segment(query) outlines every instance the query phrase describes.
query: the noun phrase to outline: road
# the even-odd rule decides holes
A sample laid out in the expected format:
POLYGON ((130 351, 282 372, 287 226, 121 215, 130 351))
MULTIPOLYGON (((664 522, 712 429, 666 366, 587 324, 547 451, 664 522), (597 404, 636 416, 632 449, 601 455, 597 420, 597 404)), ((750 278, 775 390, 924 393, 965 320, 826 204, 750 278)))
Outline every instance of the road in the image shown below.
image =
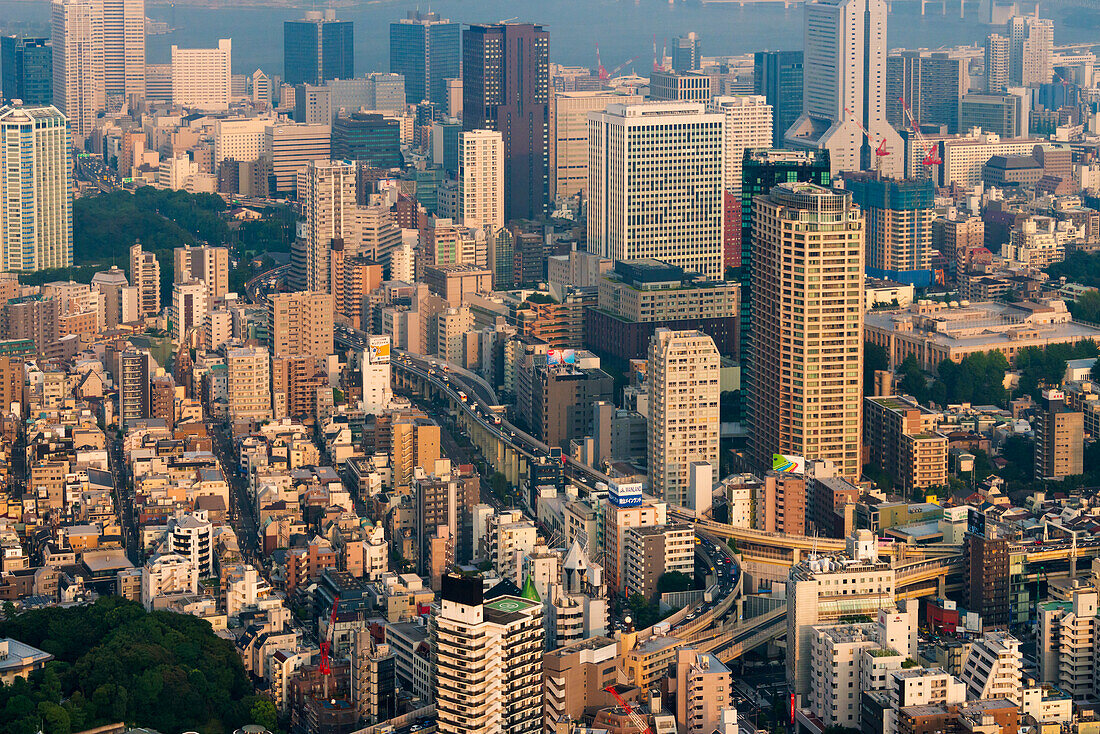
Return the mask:
POLYGON ((230 430, 227 425, 219 425, 208 419, 207 428, 212 440, 213 448, 230 488, 230 503, 229 512, 242 556, 260 570, 262 566, 259 553, 260 549, 257 524, 247 482, 239 469, 239 462, 233 444, 230 430))

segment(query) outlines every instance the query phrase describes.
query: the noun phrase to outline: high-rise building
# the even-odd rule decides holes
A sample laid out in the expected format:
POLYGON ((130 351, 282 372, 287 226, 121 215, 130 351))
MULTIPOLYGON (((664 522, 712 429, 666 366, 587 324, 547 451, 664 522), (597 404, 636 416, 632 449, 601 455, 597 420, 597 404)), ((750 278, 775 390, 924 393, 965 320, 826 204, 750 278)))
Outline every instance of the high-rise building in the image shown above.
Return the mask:
POLYGON ((705 112, 703 104, 668 102, 631 105, 612 104, 604 111, 589 114, 588 251, 615 260, 658 259, 715 280, 722 279, 722 244, 724 116, 705 112))
POLYGON ((881 164, 883 174, 898 177, 903 173, 903 143, 896 130, 887 122, 885 93, 887 8, 885 0, 823 0, 805 6, 805 32, 803 114, 784 135, 787 146, 828 149, 833 173, 868 169, 881 164), (875 157, 874 150, 883 141, 891 155, 875 157), (874 137, 873 142, 866 139, 864 129, 874 137))
POLYGON ((304 84, 319 84, 331 79, 354 79, 354 22, 336 20, 335 10, 328 9, 324 11, 306 11, 304 20, 284 21, 284 82, 291 85, 304 84))
POLYGON ((732 671, 713 654, 690 648, 679 648, 676 653, 676 719, 686 734, 710 734, 724 729, 720 726, 723 711, 731 707, 732 671))
POLYGON ((66 118, 55 106, 0 106, 0 265, 6 271, 33 271, 71 266, 73 262, 70 165, 70 136, 66 118))
POLYGON ((654 101, 693 102, 706 103, 711 97, 711 80, 709 76, 696 72, 682 72, 660 69, 651 71, 649 86, 649 99, 654 101))
POLYGON ((308 290, 333 294, 330 269, 331 252, 334 240, 342 241, 351 234, 356 204, 356 165, 349 161, 315 160, 310 162, 298 174, 298 198, 304 210, 306 223, 307 271, 308 290))
POLYGON ((122 308, 123 290, 128 287, 128 282, 124 271, 116 266, 112 266, 109 270, 97 272, 91 280, 91 287, 104 294, 104 312, 106 329, 114 329, 120 323, 124 323, 122 316, 122 308))
POLYGON ((271 332, 271 346, 275 356, 303 356, 326 357, 333 352, 333 329, 334 295, 326 293, 306 291, 294 293, 274 293, 269 296, 269 321, 271 332))
POLYGON ((150 397, 150 358, 148 353, 132 349, 128 349, 119 355, 119 408, 122 425, 126 427, 131 421, 149 417, 151 408, 150 397))
POLYGON ((911 114, 918 124, 946 125, 950 133, 960 132, 958 122, 959 100, 969 91, 970 81, 967 58, 961 55, 943 52, 905 51, 887 56, 886 91, 886 116, 889 123, 900 130, 910 126, 902 101, 909 106, 911 114))
POLYGON ((502 136, 499 132, 488 130, 474 130, 461 133, 459 144, 459 163, 460 213, 463 226, 473 229, 489 228, 494 232, 504 226, 503 192, 504 188, 504 161, 502 136))
POLYGON ((995 33, 988 36, 985 45, 985 84, 984 91, 988 94, 996 94, 1004 92, 1007 88, 1009 83, 1010 53, 1010 39, 995 33))
POLYGON ((1039 481, 1050 480, 1057 481, 1084 473, 1083 457, 1084 443, 1084 415, 1080 412, 1074 411, 1066 405, 1064 391, 1051 389, 1043 391, 1041 408, 1035 428, 1035 478, 1039 481))
POLYGON ((542 603, 518 596, 499 596, 486 599, 481 578, 446 574, 442 578, 440 611, 431 618, 431 651, 436 683, 436 727, 441 734, 466 734, 471 731, 496 732, 503 734, 535 734, 542 731, 542 683, 541 662, 545 635, 542 603))
POLYGON ((374 168, 399 168, 404 164, 400 149, 400 124, 397 119, 374 113, 353 112, 350 116, 338 116, 333 123, 331 137, 332 153, 333 159, 357 161, 374 168))
POLYGON ((227 110, 231 100, 231 39, 219 39, 217 48, 184 49, 172 44, 171 51, 172 77, 172 98, 174 104, 209 111, 227 110))
POLYGON ((145 0, 101 0, 103 9, 103 41, 105 88, 106 96, 126 98, 131 95, 144 98, 146 91, 145 15, 145 0))
POLYGON ((460 64, 461 60, 460 44, 461 24, 442 18, 435 12, 422 13, 417 10, 407 12, 407 18, 390 24, 390 71, 404 76, 407 100, 415 104, 425 100, 443 107, 447 105, 447 80, 461 78, 460 64))
POLYGON ((699 38, 695 32, 690 32, 684 36, 675 37, 672 42, 671 52, 672 56, 672 70, 679 72, 685 72, 700 69, 702 59, 699 38))
POLYGON ((845 187, 852 192, 853 201, 862 208, 866 219, 865 269, 872 276, 925 287, 932 284, 932 223, 934 218, 935 188, 931 180, 926 178, 902 180, 885 179, 866 174, 845 178, 845 187))
POLYGON ((985 133, 991 133, 1004 138, 1026 138, 1029 133, 1030 103, 1024 89, 1014 88, 1010 92, 994 94, 967 94, 962 97, 959 106, 959 123, 960 129, 968 130, 977 127, 985 133))
MULTIPOLYGON (((1010 589, 1010 559, 1009 540, 1004 537, 997 537, 996 527, 987 527, 984 533, 967 533, 964 539, 964 559, 965 563, 964 594, 967 609, 981 615, 983 626, 987 628, 1007 627, 1012 618, 1012 595, 1010 589)), ((985 518, 981 515, 981 524, 985 525, 985 518)), ((972 518, 968 525, 977 525, 972 518)), ((980 512, 970 509, 971 515, 980 512)))
POLYGON ((195 279, 202 281, 207 287, 207 305, 212 309, 215 299, 225 296, 228 290, 229 248, 205 245, 198 247, 185 246, 181 248, 175 248, 173 255, 174 259, 174 282, 179 283, 195 279))
POLYGON ((139 242, 130 248, 130 271, 129 275, 131 285, 137 289, 138 301, 138 310, 137 317, 141 319, 159 314, 161 309, 160 265, 153 252, 144 252, 139 242))
POLYGON ((689 469, 694 462, 707 462, 713 467, 718 467, 719 435, 719 382, 720 356, 711 337, 699 331, 674 331, 659 327, 650 340, 649 359, 650 411, 648 446, 650 491, 670 504, 689 508, 689 469))
POLYGON ((884 395, 864 398, 864 423, 866 442, 870 449, 871 464, 884 470, 894 481, 894 485, 907 495, 915 489, 942 486, 947 483, 948 438, 937 430, 940 414, 923 407, 909 397, 884 395))
POLYGON ((230 417, 232 421, 261 421, 272 417, 272 396, 269 351, 262 347, 239 347, 228 349, 226 353, 227 373, 227 389, 230 417))
POLYGON ((788 51, 768 52, 755 52, 754 59, 754 93, 765 97, 767 104, 771 106, 773 114, 773 147, 782 147, 785 133, 795 122, 802 113, 803 77, 803 51, 788 51))
POLYGON ((286 122, 274 124, 267 122, 263 136, 266 141, 266 155, 270 156, 270 169, 274 192, 286 194, 296 190, 298 172, 306 166, 309 161, 318 160, 326 160, 331 158, 331 128, 329 124, 312 125, 286 122))
POLYGON ((173 286, 171 311, 172 335, 174 343, 185 345, 189 345, 189 334, 192 330, 201 328, 205 325, 207 313, 210 309, 207 285, 203 281, 194 278, 184 281, 176 281, 173 286))
POLYGON ((332 89, 327 86, 323 86, 308 84, 295 85, 293 113, 293 120, 299 124, 320 125, 328 125, 332 123, 334 116, 332 101, 332 89))
POLYGON ((850 193, 806 183, 786 183, 755 199, 753 217, 752 288, 752 378, 749 388, 750 454, 758 466, 770 466, 773 453, 832 461, 839 475, 847 478, 860 476, 862 400, 864 220, 850 193))
POLYGON ((1052 20, 1040 18, 1036 15, 1012 16, 1007 25, 1006 32, 1009 42, 1009 84, 1027 87, 1050 83, 1054 73, 1054 25, 1052 20))
POLYGON ((398 692, 395 655, 389 645, 376 643, 372 638, 373 631, 367 626, 354 631, 350 668, 352 697, 361 718, 360 724, 370 725, 389 720, 397 715, 398 692))
POLYGON ((52 47, 48 38, 37 38, 12 35, 0 37, 0 99, 7 100, 21 99, 24 105, 48 105, 53 103, 52 88, 53 69, 52 54, 52 47))
POLYGON ((742 164, 746 149, 767 148, 771 146, 773 110, 763 95, 716 96, 709 102, 707 112, 724 115, 724 152, 725 168, 723 174, 723 187, 739 199, 742 187, 742 164))
POLYGON ((551 103, 550 146, 550 201, 557 203, 581 193, 586 193, 588 180, 588 112, 603 111, 610 103, 640 103, 641 98, 632 92, 623 94, 616 91, 580 91, 576 92, 556 92, 551 103))
POLYGON ((549 75, 549 32, 537 25, 509 23, 490 25, 473 25, 463 33, 463 130, 491 129, 501 132, 504 147, 505 219, 536 219, 542 216, 548 203, 549 179, 548 141, 550 90, 549 75))
POLYGON ((52 83, 54 104, 69 120, 75 147, 83 147, 83 141, 94 130, 97 115, 106 108, 103 24, 103 6, 99 0, 52 0, 52 18, 53 78, 52 83))

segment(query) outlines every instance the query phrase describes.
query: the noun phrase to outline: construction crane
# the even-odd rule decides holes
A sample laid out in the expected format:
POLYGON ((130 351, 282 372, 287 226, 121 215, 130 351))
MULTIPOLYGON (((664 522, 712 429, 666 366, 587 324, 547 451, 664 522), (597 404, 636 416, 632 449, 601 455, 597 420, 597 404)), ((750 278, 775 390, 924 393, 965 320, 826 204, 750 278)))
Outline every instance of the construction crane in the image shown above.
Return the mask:
POLYGON ((320 659, 319 672, 323 680, 324 699, 327 700, 329 696, 329 680, 331 676, 331 663, 330 659, 331 645, 334 634, 334 630, 340 597, 337 595, 334 599, 327 629, 326 628, 325 639, 320 642, 320 659))
POLYGON ((610 78, 610 75, 607 71, 603 65, 601 60, 599 47, 597 43, 596 48, 597 63, 598 73, 598 78, 601 80, 606 80, 610 78))
POLYGON ((851 119, 863 133, 867 140, 870 146, 874 146, 874 153, 875 157, 873 166, 876 174, 881 173, 881 165, 883 157, 890 154, 890 151, 886 149, 886 141, 885 136, 876 146, 874 137, 859 121, 851 112, 848 108, 844 108, 845 115, 852 115, 851 119))
POLYGON ((625 67, 638 59, 641 55, 637 55, 620 64, 612 69, 608 74, 608 78, 612 78, 620 71, 625 67))
POLYGON ((942 160, 938 154, 936 143, 929 144, 920 131, 908 105, 903 97, 899 99, 911 128, 915 135, 921 148, 924 152, 923 165, 929 167, 942 164, 942 160))
POLYGON ((662 66, 658 63, 657 48, 657 44, 656 33, 653 36, 653 71, 658 71, 662 70, 662 66))
POLYGON ((621 707, 626 711, 631 722, 642 734, 653 734, 645 719, 635 712, 633 708, 624 700, 616 690, 614 685, 609 685, 604 690, 612 695, 621 707))

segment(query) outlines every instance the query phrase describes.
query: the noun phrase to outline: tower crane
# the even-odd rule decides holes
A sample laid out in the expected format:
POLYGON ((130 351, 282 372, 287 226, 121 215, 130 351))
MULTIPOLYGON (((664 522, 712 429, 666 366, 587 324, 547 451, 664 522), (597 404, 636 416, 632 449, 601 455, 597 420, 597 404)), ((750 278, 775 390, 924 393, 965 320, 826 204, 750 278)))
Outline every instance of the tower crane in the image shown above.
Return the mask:
POLYGON ((609 685, 604 690, 612 695, 621 707, 626 711, 631 722, 642 734, 654 734, 644 719, 638 714, 634 710, 620 695, 615 689, 615 685, 609 685))
POLYGON ((852 115, 851 119, 863 133, 867 140, 870 146, 874 146, 874 152, 875 158, 873 166, 877 175, 881 172, 881 165, 883 157, 890 154, 890 151, 886 149, 886 141, 885 136, 876 146, 875 139, 869 130, 864 127, 848 108, 844 108, 845 115, 852 115))
POLYGON ((899 101, 902 105, 904 112, 912 130, 917 138, 918 142, 925 154, 922 163, 924 166, 929 167, 942 164, 942 160, 938 154, 936 143, 929 144, 920 131, 917 125, 909 107, 904 98, 899 98, 899 101))
POLYGON ((636 55, 620 64, 612 69, 608 74, 608 78, 612 78, 620 71, 625 67, 638 59, 640 55, 636 55))
POLYGON ((658 63, 657 50, 657 44, 656 33, 653 36, 653 71, 658 71, 662 70, 662 66, 658 63))
POLYGON ((597 63, 598 73, 598 78, 601 80, 606 80, 610 78, 610 75, 607 71, 603 65, 601 60, 599 47, 597 43, 596 48, 597 63))
POLYGON ((338 608, 340 599, 338 594, 334 599, 327 629, 326 628, 325 639, 320 642, 320 659, 319 672, 323 680, 324 699, 328 700, 329 688, 329 680, 331 676, 331 663, 330 659, 331 647, 338 608))

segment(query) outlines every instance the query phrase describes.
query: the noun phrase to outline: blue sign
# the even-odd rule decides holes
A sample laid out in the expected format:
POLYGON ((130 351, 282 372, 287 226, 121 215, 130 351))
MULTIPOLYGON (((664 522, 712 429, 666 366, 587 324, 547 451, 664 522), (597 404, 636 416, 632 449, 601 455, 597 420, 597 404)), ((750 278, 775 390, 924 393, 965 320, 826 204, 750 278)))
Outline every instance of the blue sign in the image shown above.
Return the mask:
POLYGON ((637 483, 619 484, 611 483, 609 487, 609 499, 612 504, 618 507, 636 507, 642 505, 642 483, 637 483))

